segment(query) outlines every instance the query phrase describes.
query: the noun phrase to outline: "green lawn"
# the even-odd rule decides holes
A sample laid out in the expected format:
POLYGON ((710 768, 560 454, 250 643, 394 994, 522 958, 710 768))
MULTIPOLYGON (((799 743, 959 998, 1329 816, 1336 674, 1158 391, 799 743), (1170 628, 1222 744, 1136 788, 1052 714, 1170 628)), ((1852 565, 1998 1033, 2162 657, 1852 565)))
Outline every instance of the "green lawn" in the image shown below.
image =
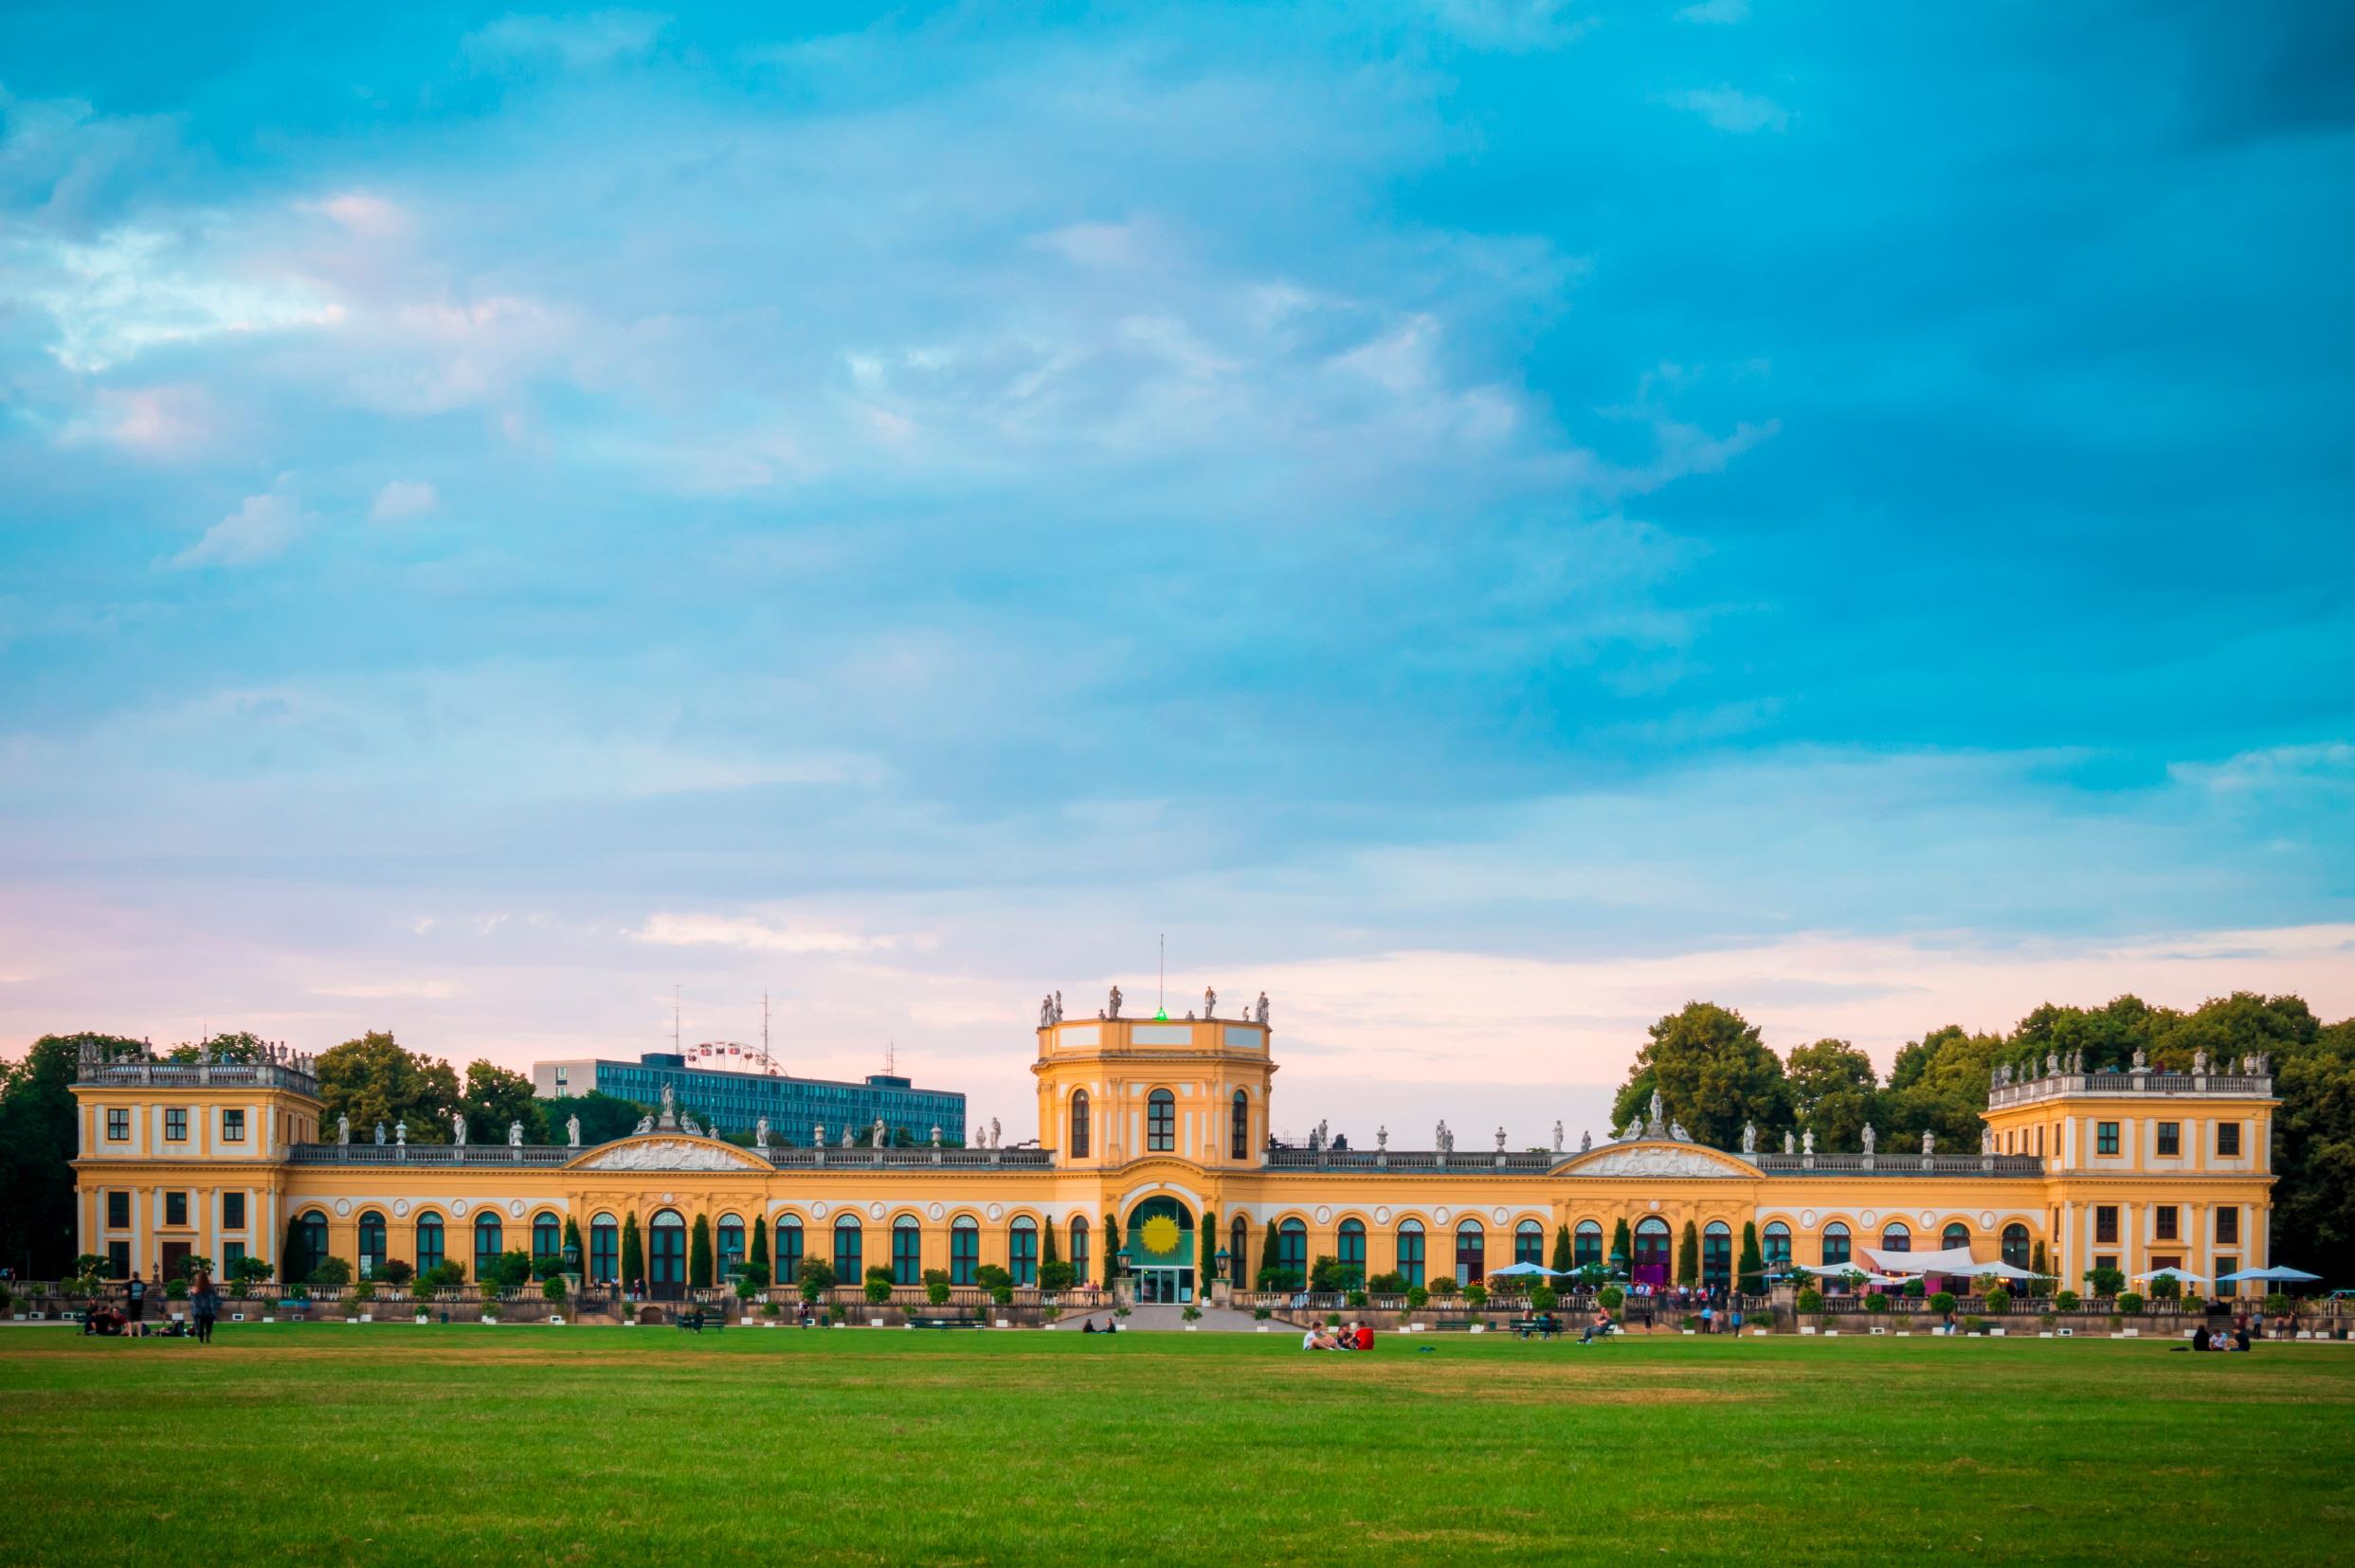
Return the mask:
POLYGON ((1599 1346, 1386 1337, 1371 1356, 1307 1355, 1284 1336, 749 1331, 699 1338, 656 1329, 225 1325, 218 1343, 84 1340, 56 1329, 0 1328, 0 1562, 41 1563, 774 1561, 1615 1561, 1693 1557, 1810 1562, 2000 1560, 2304 1562, 2332 1559, 2355 1532, 2355 1348, 2285 1343, 2243 1357, 2196 1357, 2146 1342, 1657 1339, 1599 1346))

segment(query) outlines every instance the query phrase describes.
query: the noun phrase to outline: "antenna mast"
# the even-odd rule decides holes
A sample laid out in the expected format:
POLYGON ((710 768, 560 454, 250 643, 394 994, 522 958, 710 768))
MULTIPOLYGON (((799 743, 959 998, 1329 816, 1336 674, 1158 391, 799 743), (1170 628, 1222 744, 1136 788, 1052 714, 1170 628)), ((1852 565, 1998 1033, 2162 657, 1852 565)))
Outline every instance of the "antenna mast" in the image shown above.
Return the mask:
POLYGON ((680 986, 675 982, 674 989, 674 1054, 682 1052, 680 1021, 680 986))

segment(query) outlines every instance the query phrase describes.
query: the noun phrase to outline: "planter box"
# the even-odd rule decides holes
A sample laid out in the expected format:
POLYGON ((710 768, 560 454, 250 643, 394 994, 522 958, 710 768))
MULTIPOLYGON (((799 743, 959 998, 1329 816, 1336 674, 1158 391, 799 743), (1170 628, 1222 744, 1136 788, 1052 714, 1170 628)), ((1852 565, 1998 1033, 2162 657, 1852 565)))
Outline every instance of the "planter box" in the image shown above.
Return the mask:
POLYGON ((1818 1326, 1810 1325, 1802 1325, 1799 1330, 1800 1334, 1803 1336, 1816 1336, 1819 1332, 1818 1326))
POLYGON ((1683 1336, 1690 1337, 1696 1335, 1697 1331, 1690 1328, 1685 1328, 1679 1330, 1683 1336))
POLYGON ((1475 1334, 1480 1334, 1486 1332, 1486 1325, 1476 1324, 1470 1326, 1469 1332, 1475 1334))
MULTIPOLYGON (((995 1326, 999 1328, 1011 1328, 1013 1325, 1009 1320, 999 1319, 995 1321, 995 1326)), ((878 1325, 879 1327, 879 1320, 878 1320, 878 1325)))
POLYGON ((1268 1333, 1272 1331, 1270 1325, 1262 1324, 1256 1325, 1256 1332, 1262 1333, 1268 1333))
POLYGON ((1838 1337, 1841 1331, 1837 1329, 1828 1329, 1824 1331, 1825 1337, 1838 1337))
POLYGON ((1986 1330, 1988 1337, 2007 1337, 2007 1329, 2000 1327, 1995 1327, 1986 1330))
POLYGON ((1771 1330, 1761 1328, 1753 1328, 1748 1331, 1751 1337, 1770 1337, 1771 1330))
POLYGON ((1870 1329, 1870 1334, 1876 1336, 1887 1335, 1891 1331, 1884 1327, 1878 1326, 1875 1326, 1870 1329))
POLYGON ((885 1326, 885 1320, 881 1318, 870 1318, 868 1322, 869 1326, 878 1328, 885 1326))
POLYGON ((2056 1331, 2056 1337, 2066 1338, 2075 1337, 2075 1329, 2064 1327, 2056 1331))
POLYGON ((566 1320, 560 1315, 553 1314, 547 1320, 549 1324, 555 1325, 562 1325, 566 1320))
POLYGON ((499 1320, 487 1315, 483 1315, 479 1319, 482 1324, 489 1325, 496 1325, 499 1320))
POLYGON ((1185 1332, 1194 1332, 1198 1331, 1198 1325, 1189 1324, 1183 1325, 1185 1332))

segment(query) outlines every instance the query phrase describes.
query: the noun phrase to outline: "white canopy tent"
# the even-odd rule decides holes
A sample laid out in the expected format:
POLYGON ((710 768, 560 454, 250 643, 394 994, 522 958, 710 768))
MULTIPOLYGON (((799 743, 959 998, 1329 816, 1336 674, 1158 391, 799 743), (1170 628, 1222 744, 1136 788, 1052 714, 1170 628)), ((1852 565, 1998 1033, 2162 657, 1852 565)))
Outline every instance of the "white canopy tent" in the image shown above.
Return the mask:
POLYGON ((1832 1266, 1801 1266, 1804 1271, 1824 1278, 1843 1279, 1852 1274, 1860 1275, 1863 1283, 1885 1286, 1904 1284, 1904 1280, 1900 1277, 1878 1273, 1853 1264, 1832 1266))
POLYGON ((2156 1280, 2164 1278, 2171 1278, 2183 1283, 2193 1284, 2208 1284, 2208 1278, 2176 1267, 2165 1267, 2134 1277, 2141 1280, 2156 1280))
POLYGON ((1881 1271, 1910 1275, 1934 1273, 1969 1277, 1995 1271, 1993 1267, 1974 1260, 1967 1247, 1930 1253, 1892 1251, 1861 1246, 1858 1251, 1870 1257, 1881 1271))

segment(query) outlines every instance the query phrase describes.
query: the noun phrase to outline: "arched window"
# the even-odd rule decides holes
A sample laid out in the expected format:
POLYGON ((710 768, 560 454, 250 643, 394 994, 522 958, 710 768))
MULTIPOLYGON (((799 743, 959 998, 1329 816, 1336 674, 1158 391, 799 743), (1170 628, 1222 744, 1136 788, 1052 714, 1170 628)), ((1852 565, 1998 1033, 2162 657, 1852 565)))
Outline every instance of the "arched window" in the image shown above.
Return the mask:
POLYGON ((1911 1251, 1911 1238, 1909 1227, 1900 1222, 1893 1222, 1884 1229, 1880 1245, 1880 1251, 1904 1253, 1911 1251))
POLYGON ((894 1219, 892 1229, 892 1273, 895 1286, 912 1286, 921 1282, 921 1240, 919 1223, 915 1216, 903 1214, 894 1219))
POLYGON ((1396 1232, 1397 1272, 1403 1276, 1410 1288, 1424 1284, 1425 1261, 1425 1236, 1423 1227, 1418 1219, 1408 1218, 1401 1221, 1396 1232))
POLYGON ((1588 1219, 1578 1222, 1573 1235, 1573 1268, 1603 1265, 1603 1235, 1602 1226, 1597 1220, 1588 1219))
POLYGON ((1513 1263, 1546 1267, 1545 1234, 1542 1224, 1535 1219, 1523 1219, 1516 1227, 1513 1245, 1513 1263))
POLYGON ((1247 1269, 1247 1257, 1251 1233, 1247 1220, 1239 1214, 1231 1221, 1228 1279, 1238 1282, 1248 1280, 1254 1277, 1247 1269))
POLYGON ((1174 1150, 1175 1132, 1174 1095, 1164 1088, 1150 1092, 1148 1103, 1148 1152, 1168 1152, 1174 1150))
POLYGON ((474 1276, 478 1283, 486 1278, 491 1267, 503 1251, 503 1227, 499 1217, 494 1212, 485 1211, 479 1215, 474 1227, 475 1248, 474 1276))
POLYGON ((616 1282, 619 1272, 618 1252, 619 1231, 614 1217, 609 1213, 601 1213, 593 1217, 590 1228, 589 1277, 592 1283, 606 1284, 616 1282))
POLYGON ((543 1211, 534 1217, 532 1229, 532 1253, 534 1260, 560 1257, 562 1249, 560 1222, 554 1213, 543 1211))
POLYGON ((833 1265, 838 1283, 856 1286, 863 1281, 863 1239, 861 1223, 855 1215, 843 1214, 837 1219, 834 1230, 833 1265))
POLYGON ((1786 1272, 1792 1260, 1790 1229, 1787 1223, 1778 1220, 1770 1222, 1764 1231, 1764 1260, 1769 1272, 1786 1272))
POLYGON ((716 1224, 717 1282, 723 1284, 733 1281, 740 1271, 745 1262, 746 1228, 742 1216, 731 1213, 722 1215, 716 1224))
POLYGON ((1090 1098, 1083 1089, 1073 1093, 1070 1106, 1070 1153, 1073 1158, 1089 1158, 1091 1150, 1090 1098))
POLYGON ((677 1299, 683 1294, 687 1281, 687 1230, 682 1217, 676 1210, 664 1209, 653 1215, 647 1232, 647 1288, 662 1299, 677 1299))
POLYGON ((415 1234, 416 1266, 420 1273, 442 1267, 444 1260, 444 1222, 438 1214, 426 1213, 417 1218, 415 1234))
POLYGON ((1969 1231, 1964 1223, 1956 1222, 1946 1226, 1942 1235, 1941 1246, 1944 1251, 1966 1249, 1969 1246, 1969 1231))
POLYGON ((1026 1216, 1013 1219, 1009 1232, 1009 1255, 1008 1271, 1017 1287, 1036 1287, 1039 1251, 1039 1235, 1036 1220, 1026 1216))
POLYGON ((2015 1222, 2005 1226, 2001 1233, 2001 1253, 2002 1261, 2015 1268, 2025 1269, 2029 1267, 2031 1242, 2028 1230, 2024 1225, 2015 1222))
POLYGON ((1286 1273, 1298 1276, 1294 1288, 1306 1283, 1308 1262, 1306 1226, 1299 1218, 1294 1217, 1282 1221, 1278 1228, 1277 1268, 1286 1273))
POLYGON ((773 1241, 775 1281, 783 1285, 796 1285, 800 1282, 805 1248, 805 1235, 802 1221, 798 1216, 786 1213, 776 1220, 773 1241))
POLYGON ((295 1265, 285 1271, 285 1279, 290 1283, 307 1281, 311 1274, 329 1254, 328 1223, 324 1212, 313 1209, 302 1216, 297 1223, 298 1244, 301 1256, 290 1261, 295 1265))
POLYGON ((360 1216, 357 1227, 358 1256, 356 1260, 359 1278, 371 1278, 387 1258, 387 1230, 385 1218, 381 1212, 371 1209, 360 1216))
POLYGON ((1070 1261, 1076 1282, 1084 1285, 1091 1281, 1090 1225, 1085 1216, 1075 1216, 1070 1222, 1070 1261))
POLYGON ((1338 1261, 1352 1281, 1353 1287, 1362 1287, 1367 1276, 1367 1231, 1363 1221, 1352 1217, 1342 1221, 1338 1235, 1338 1261))
POLYGON ((1821 1267, 1832 1268, 1846 1266, 1851 1263, 1851 1235, 1848 1227, 1844 1222, 1833 1221, 1825 1226, 1821 1235, 1821 1267))
POLYGON ((970 1216, 961 1215, 952 1221, 951 1243, 951 1283, 961 1287, 975 1284, 975 1275, 979 1261, 979 1240, 977 1221, 970 1216))
POLYGON ((1459 1222, 1456 1235, 1455 1272, 1458 1284, 1464 1285, 1485 1281, 1485 1243, 1484 1231, 1478 1219, 1468 1218, 1459 1222))
POLYGON ((1702 1237, 1702 1286, 1709 1290, 1731 1289, 1732 1242, 1730 1227, 1724 1221, 1712 1221, 1705 1227, 1702 1237))
POLYGON ((1250 1119, 1248 1096, 1244 1090, 1239 1089, 1232 1094, 1231 1108, 1230 1158, 1241 1161, 1250 1157, 1250 1119))

